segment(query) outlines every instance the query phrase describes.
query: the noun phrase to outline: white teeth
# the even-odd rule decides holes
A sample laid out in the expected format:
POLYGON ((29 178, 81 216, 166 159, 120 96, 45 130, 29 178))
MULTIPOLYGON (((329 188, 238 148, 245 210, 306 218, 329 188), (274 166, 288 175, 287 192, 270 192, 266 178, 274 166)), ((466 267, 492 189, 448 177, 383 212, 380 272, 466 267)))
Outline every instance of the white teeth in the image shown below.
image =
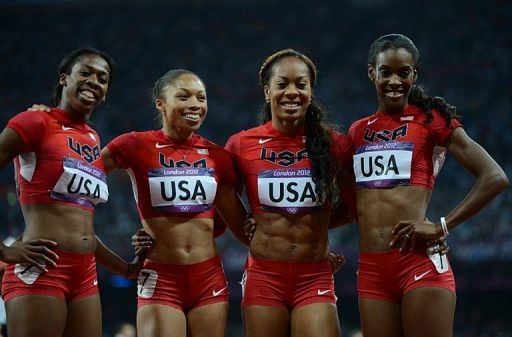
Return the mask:
POLYGON ((387 92, 386 95, 390 97, 395 98, 403 96, 403 93, 401 92, 387 92))
POLYGON ((189 113, 185 114, 184 115, 185 119, 192 120, 192 121, 196 121, 200 120, 200 115, 196 114, 192 114, 189 113))
POLYGON ((95 98, 94 93, 88 90, 85 90, 81 91, 82 94, 87 97, 93 99, 95 98))
POLYGON ((289 108, 294 108, 299 106, 299 104, 297 103, 284 103, 283 106, 289 108))

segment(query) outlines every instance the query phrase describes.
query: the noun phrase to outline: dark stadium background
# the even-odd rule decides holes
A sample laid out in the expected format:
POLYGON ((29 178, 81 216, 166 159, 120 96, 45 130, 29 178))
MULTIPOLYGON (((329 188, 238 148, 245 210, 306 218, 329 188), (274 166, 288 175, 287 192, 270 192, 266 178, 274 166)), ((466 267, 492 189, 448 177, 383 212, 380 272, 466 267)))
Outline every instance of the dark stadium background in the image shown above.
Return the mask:
MULTIPOLYGON (((84 46, 92 46, 110 54, 117 64, 107 102, 93 114, 92 121, 105 144, 120 133, 157 127, 149 90, 156 79, 171 68, 186 68, 200 74, 208 89, 209 115, 200 133, 222 145, 232 133, 255 125, 257 114, 263 103, 262 90, 259 86, 257 72, 263 59, 276 50, 291 47, 305 53, 315 61, 321 74, 315 96, 330 110, 331 120, 345 130, 357 118, 374 112, 376 105, 374 89, 366 76, 366 59, 369 46, 376 37, 391 32, 404 33, 413 39, 422 53, 419 82, 426 84, 431 95, 442 95, 463 114, 463 123, 468 133, 489 151, 512 179, 512 117, 512 2, 503 0, 465 1, 341 0, 337 1, 193 0, 144 1, 0 0, 0 124, 4 125, 10 117, 37 102, 48 103, 56 78, 57 64, 70 50, 84 46)), ((449 239, 451 261, 457 279, 458 299, 454 336, 512 336, 511 306, 512 300, 512 193, 509 189, 480 214, 452 232, 449 239)), ((98 235, 112 248, 126 258, 131 258, 130 236, 139 226, 129 180, 124 174, 115 174, 109 180, 111 200, 98 208, 95 224, 98 235)), ((335 275, 342 332, 345 337, 359 325, 356 292, 357 232, 355 224, 330 232, 332 249, 346 254, 348 264, 335 275)), ((105 337, 113 336, 115 328, 123 321, 134 321, 136 305, 134 284, 100 269, 100 288, 102 297, 105 337)), ((473 179, 449 157, 439 178, 428 215, 433 220, 451 210, 470 188, 473 179)), ((238 285, 247 251, 227 234, 217 241, 230 282, 231 299, 228 336, 242 336, 239 305, 241 292, 238 285)), ((0 231, 3 238, 21 233, 23 220, 16 200, 12 165, 2 169, 0 176, 0 231)))

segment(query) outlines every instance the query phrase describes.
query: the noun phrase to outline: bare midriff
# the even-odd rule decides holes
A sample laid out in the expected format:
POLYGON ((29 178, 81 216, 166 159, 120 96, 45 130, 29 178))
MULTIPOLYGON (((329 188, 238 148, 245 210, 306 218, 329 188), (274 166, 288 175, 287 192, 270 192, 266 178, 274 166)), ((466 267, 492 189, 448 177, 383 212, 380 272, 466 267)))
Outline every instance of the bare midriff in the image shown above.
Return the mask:
POLYGON ((397 223, 404 220, 425 220, 426 211, 431 197, 431 190, 426 188, 415 186, 401 186, 389 189, 370 189, 362 188, 357 191, 357 205, 360 247, 360 252, 383 252, 391 250, 389 244, 393 237, 391 232, 397 223))
POLYGON ((93 254, 96 248, 96 241, 93 224, 93 212, 76 207, 58 204, 30 204, 21 206, 25 222, 25 229, 22 238, 23 241, 28 241, 36 239, 49 239, 57 242, 55 249, 80 254, 93 254))
POLYGON ((156 217, 143 220, 143 226, 146 231, 152 238, 156 240, 154 247, 147 257, 150 260, 156 262, 183 265, 198 263, 204 261, 217 255, 217 252, 213 234, 213 219, 207 218, 194 218, 194 219, 179 217, 156 217))
POLYGON ((254 217, 257 224, 256 230, 250 244, 250 254, 255 257, 269 260, 273 260, 293 262, 315 262, 327 258, 328 251, 329 247, 327 234, 330 214, 327 210, 319 212, 299 215, 286 215, 275 213, 267 213, 255 214, 254 217))

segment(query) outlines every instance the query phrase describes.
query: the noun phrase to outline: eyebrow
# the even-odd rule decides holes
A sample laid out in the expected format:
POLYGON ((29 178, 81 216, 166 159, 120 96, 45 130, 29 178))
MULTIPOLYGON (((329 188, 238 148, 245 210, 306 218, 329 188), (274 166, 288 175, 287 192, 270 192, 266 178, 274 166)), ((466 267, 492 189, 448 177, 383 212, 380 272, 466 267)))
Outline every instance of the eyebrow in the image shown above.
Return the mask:
POLYGON ((90 69, 94 70, 99 73, 101 74, 99 75, 104 75, 109 76, 109 72, 104 71, 97 67, 94 67, 90 65, 86 64, 81 64, 80 68, 84 67, 90 69))
POLYGON ((206 95, 206 91, 202 89, 200 90, 191 90, 184 88, 178 87, 180 88, 176 88, 177 92, 179 90, 181 90, 187 93, 192 93, 190 92, 195 91, 199 93, 205 93, 206 95))
MULTIPOLYGON (((296 79, 309 79, 309 76, 301 76, 296 79)), ((283 79, 288 79, 288 77, 279 75, 277 75, 278 78, 283 79)))

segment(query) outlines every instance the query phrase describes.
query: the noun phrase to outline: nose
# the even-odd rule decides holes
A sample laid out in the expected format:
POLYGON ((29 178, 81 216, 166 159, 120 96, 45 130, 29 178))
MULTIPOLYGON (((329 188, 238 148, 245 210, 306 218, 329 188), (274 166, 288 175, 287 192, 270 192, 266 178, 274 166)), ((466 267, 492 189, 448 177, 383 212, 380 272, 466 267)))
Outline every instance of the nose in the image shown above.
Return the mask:
POLYGON ((192 110, 196 110, 200 109, 200 101, 196 98, 198 97, 192 96, 189 101, 189 105, 188 108, 192 110))
POLYGON ((86 78, 86 83, 91 86, 97 87, 99 86, 98 77, 94 74, 86 78))
POLYGON ((294 98, 298 96, 298 91, 295 85, 291 84, 287 86, 285 90, 285 96, 288 98, 294 98))
POLYGON ((400 86, 402 83, 398 75, 396 74, 392 74, 389 80, 389 85, 392 86, 400 86))

